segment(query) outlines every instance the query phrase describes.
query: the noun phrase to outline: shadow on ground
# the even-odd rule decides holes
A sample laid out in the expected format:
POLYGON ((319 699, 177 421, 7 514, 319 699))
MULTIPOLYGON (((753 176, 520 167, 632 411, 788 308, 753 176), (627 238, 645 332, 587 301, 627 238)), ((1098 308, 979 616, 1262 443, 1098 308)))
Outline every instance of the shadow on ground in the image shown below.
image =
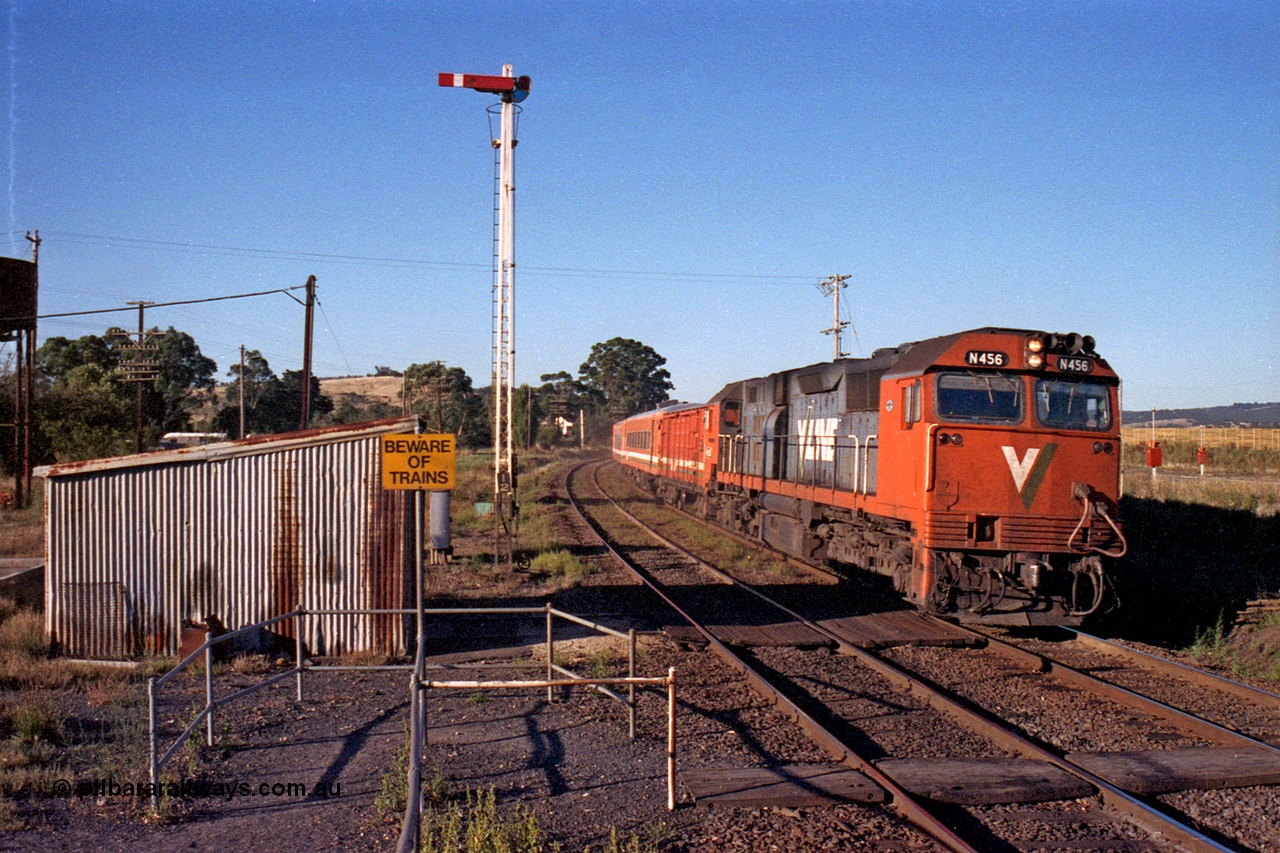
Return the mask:
POLYGON ((1228 630, 1246 602, 1263 594, 1280 592, 1280 517, 1261 517, 1250 511, 1220 509, 1197 504, 1127 498, 1121 502, 1121 513, 1130 548, 1115 568, 1115 579, 1121 607, 1087 624, 1084 628, 1112 637, 1170 646, 1185 646, 1220 622, 1228 630))

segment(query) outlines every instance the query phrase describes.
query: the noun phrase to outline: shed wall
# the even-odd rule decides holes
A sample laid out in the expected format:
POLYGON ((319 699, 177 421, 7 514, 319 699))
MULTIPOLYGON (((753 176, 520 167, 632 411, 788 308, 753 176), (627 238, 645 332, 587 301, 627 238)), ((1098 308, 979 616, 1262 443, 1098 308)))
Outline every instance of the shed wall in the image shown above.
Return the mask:
MULTIPOLYGON (((381 489, 378 436, 366 434, 357 439, 256 448, 242 455, 115 468, 49 477, 46 484, 47 626, 52 641, 73 657, 124 658, 143 653, 173 655, 179 650, 183 620, 202 621, 213 613, 230 629, 264 620, 301 606, 310 609, 400 608, 406 606, 405 566, 411 555, 405 493, 381 489)), ((335 655, 355 651, 404 652, 403 619, 388 615, 311 616, 301 621, 303 639, 313 654, 335 655)), ((275 627, 291 638, 296 628, 291 619, 275 627)))

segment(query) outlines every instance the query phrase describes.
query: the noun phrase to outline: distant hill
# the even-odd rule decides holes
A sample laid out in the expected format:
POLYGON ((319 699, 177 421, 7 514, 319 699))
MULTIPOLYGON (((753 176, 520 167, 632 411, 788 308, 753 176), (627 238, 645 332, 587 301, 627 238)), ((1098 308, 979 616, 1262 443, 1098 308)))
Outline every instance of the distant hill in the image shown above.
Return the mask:
MULTIPOLYGON (((1280 403, 1237 403, 1227 406, 1187 409, 1156 409, 1155 414, 1156 427, 1192 427, 1196 426, 1225 427, 1230 426, 1280 428, 1280 403)), ((1128 426, 1147 425, 1151 423, 1152 414, 1150 410, 1146 411, 1123 411, 1123 423, 1128 426)))
POLYGON ((377 401, 397 405, 401 403, 402 378, 393 376, 360 376, 354 377, 320 378, 321 393, 333 399, 335 403, 341 402, 342 398, 349 396, 367 401, 377 401))

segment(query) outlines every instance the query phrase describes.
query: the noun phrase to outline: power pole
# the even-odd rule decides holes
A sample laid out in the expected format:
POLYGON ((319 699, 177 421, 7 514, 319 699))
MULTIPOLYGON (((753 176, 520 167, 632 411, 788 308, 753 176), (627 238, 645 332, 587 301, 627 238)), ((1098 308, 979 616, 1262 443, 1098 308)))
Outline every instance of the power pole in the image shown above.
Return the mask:
POLYGON ((833 361, 849 356, 849 353, 842 351, 842 331, 850 325, 849 321, 842 321, 840 317, 840 291, 847 287, 845 282, 852 276, 846 275, 833 275, 824 280, 817 285, 824 295, 833 297, 833 321, 831 327, 820 332, 833 336, 833 361))
MULTIPOLYGON (((24 404, 22 408, 22 422, 23 444, 22 462, 23 496, 18 503, 19 507, 25 506, 25 501, 29 500, 31 492, 31 466, 30 462, 31 412, 33 401, 33 381, 35 366, 36 334, 35 330, 37 321, 32 318, 32 327, 25 352, 25 370, 22 379, 24 404)), ((32 244, 33 286, 33 300, 38 303, 38 257, 41 241, 38 230, 26 233, 26 239, 32 244)))
POLYGON ((242 343, 239 348, 240 361, 239 384, 239 430, 238 439, 245 439, 245 398, 246 394, 245 371, 245 347, 242 343))
POLYGON ((514 379, 515 352, 514 341, 515 313, 514 204, 515 196, 513 150, 516 145, 515 120, 521 108, 517 105, 527 97, 531 83, 527 76, 513 77, 512 65, 504 65, 502 76, 440 73, 439 86, 468 88, 500 96, 500 104, 486 109, 492 119, 496 112, 500 118, 500 137, 491 140, 498 162, 496 191, 498 198, 495 232, 493 339, 494 464, 495 566, 510 566, 513 561, 513 539, 517 529, 516 469, 513 451, 514 379))
POLYGON ((307 291, 305 309, 304 354, 303 359, 301 405, 301 416, 300 429, 308 429, 311 410, 311 379, 314 313, 316 281, 316 276, 311 275, 306 284, 307 291))
POLYGON ((138 332, 132 333, 116 327, 108 330, 108 337, 124 338, 126 342, 119 346, 126 356, 120 363, 125 381, 136 384, 136 452, 141 453, 143 449, 143 383, 156 381, 160 376, 155 358, 159 348, 158 339, 166 333, 159 331, 147 332, 145 326, 145 307, 155 304, 150 301, 129 301, 125 304, 138 306, 138 332))

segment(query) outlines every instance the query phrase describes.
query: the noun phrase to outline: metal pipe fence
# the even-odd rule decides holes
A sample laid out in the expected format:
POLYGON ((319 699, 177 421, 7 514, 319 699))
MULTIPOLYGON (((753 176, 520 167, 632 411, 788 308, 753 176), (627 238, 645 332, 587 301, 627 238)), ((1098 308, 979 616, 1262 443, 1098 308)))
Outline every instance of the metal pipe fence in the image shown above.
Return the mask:
MULTIPOLYGON (((461 687, 476 689, 546 688, 549 702, 556 687, 590 686, 627 707, 629 735, 634 740, 636 732, 636 687, 667 685, 669 710, 668 803, 674 809, 674 669, 666 677, 640 678, 636 676, 636 630, 624 632, 547 606, 537 607, 388 609, 298 609, 215 637, 206 631, 205 642, 162 675, 147 678, 150 793, 153 813, 159 808, 161 774, 165 766, 204 722, 207 746, 215 746, 214 711, 259 690, 295 676, 297 701, 303 700, 303 673, 310 671, 414 670, 411 679, 411 735, 414 759, 409 769, 412 777, 416 772, 418 797, 411 797, 407 809, 415 803, 421 812, 421 759, 426 742, 425 705, 420 694, 422 689, 461 687), (304 659, 300 619, 333 615, 419 614, 426 616, 477 615, 537 615, 546 619, 545 678, 536 681, 464 682, 439 681, 420 677, 420 665, 314 665, 304 659), (227 695, 214 698, 214 647, 290 619, 294 619, 294 667, 227 695), (624 678, 596 678, 581 676, 554 662, 557 618, 599 633, 628 641, 628 675, 624 678), (206 703, 168 749, 160 754, 158 716, 160 690, 179 674, 203 658, 206 703), (609 688, 627 686, 626 698, 609 688)), ((425 636, 420 632, 416 660, 421 662, 425 636)), ((453 665, 459 669, 484 669, 476 665, 453 665)))

